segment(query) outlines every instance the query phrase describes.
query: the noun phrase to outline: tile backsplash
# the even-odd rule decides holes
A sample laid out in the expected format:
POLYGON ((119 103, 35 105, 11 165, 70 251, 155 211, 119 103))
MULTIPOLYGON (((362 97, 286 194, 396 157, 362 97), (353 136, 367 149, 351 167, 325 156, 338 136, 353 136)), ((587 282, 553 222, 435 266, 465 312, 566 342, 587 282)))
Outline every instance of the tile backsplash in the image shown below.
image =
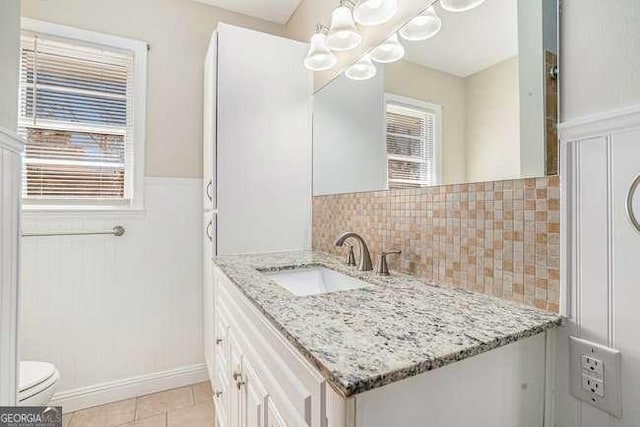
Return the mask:
POLYGON ((558 175, 549 177, 361 193, 313 197, 313 249, 343 255, 346 249, 335 247, 334 242, 343 231, 354 231, 360 233, 368 243, 374 264, 378 262, 380 250, 402 249, 402 254, 388 256, 389 265, 392 270, 408 273, 445 286, 459 287, 520 302, 558 313, 560 280, 560 192, 558 175))

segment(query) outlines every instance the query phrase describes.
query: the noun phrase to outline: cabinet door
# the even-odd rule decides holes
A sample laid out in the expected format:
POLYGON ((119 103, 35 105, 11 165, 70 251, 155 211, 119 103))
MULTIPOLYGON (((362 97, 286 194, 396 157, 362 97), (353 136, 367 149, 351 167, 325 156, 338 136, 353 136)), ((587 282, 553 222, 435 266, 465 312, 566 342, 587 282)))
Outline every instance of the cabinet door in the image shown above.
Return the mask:
POLYGON ((264 427, 266 418, 267 393, 254 370, 245 356, 242 357, 242 375, 240 392, 241 394, 241 413, 243 414, 242 427, 264 427))
POLYGON ((287 425, 277 409, 273 401, 269 398, 267 398, 268 403, 267 406, 267 423, 266 427, 287 427, 287 425))
POLYGON ((203 339, 205 360, 210 379, 214 382, 215 350, 215 337, 216 333, 215 328, 214 308, 215 304, 214 291, 214 280, 212 256, 211 250, 212 246, 209 236, 213 228, 213 213, 208 213, 204 215, 203 234, 203 314, 203 327, 204 335, 203 339))
POLYGON ((217 33, 214 33, 211 38, 209 49, 206 56, 204 68, 204 94, 203 117, 203 206, 205 211, 215 209, 216 205, 216 140, 217 118, 217 33))
POLYGON ((231 377, 229 391, 229 397, 230 411, 229 415, 230 427, 241 427, 243 418, 242 409, 241 395, 242 359, 242 354, 231 327, 227 334, 229 342, 229 360, 231 368, 231 377))
MULTIPOLYGON (((229 325, 223 308, 216 304, 215 310, 215 339, 214 343, 215 363, 215 370, 214 391, 216 407, 216 414, 217 422, 219 427, 226 427, 230 426, 229 419, 232 393, 235 393, 234 385, 230 383, 231 374, 229 364, 229 325)), ((213 287, 217 286, 216 282, 213 287)))
POLYGON ((309 48, 306 44, 221 23, 218 27, 219 34, 218 71, 218 107, 217 182, 217 200, 220 220, 219 253, 257 253, 310 248, 309 229, 311 186, 311 146, 310 101, 312 93, 312 80, 301 61, 309 48))
POLYGON ((229 420, 228 416, 229 412, 229 404, 231 389, 228 383, 228 379, 224 377, 224 372, 218 368, 216 371, 216 383, 214 390, 215 413, 216 417, 217 427, 229 427, 229 420))
POLYGON ((227 382, 230 382, 231 367, 229 359, 229 326, 224 306, 216 303, 215 310, 216 323, 215 328, 215 350, 216 354, 215 358, 216 366, 216 370, 220 371, 227 382))

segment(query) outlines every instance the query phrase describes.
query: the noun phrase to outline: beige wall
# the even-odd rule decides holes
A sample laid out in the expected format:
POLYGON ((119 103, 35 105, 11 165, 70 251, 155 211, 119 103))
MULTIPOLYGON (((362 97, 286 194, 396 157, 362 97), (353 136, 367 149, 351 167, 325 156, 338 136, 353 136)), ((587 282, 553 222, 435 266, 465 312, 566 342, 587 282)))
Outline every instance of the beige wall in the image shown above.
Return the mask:
POLYGON ((466 166, 467 180, 471 182, 510 179, 520 176, 520 146, 518 64, 518 57, 516 56, 474 74, 465 79, 466 83, 466 166))
POLYGON ((5 128, 15 133, 17 121, 17 99, 18 93, 17 89, 18 83, 18 43, 19 32, 17 27, 18 23, 17 15, 19 7, 18 0, 2 0, 0 3, 0 17, 2 18, 0 24, 0 126, 5 128))
POLYGON ((338 1, 328 0, 302 0, 300 4, 287 23, 285 31, 288 37, 301 41, 307 42, 314 33, 316 24, 321 23, 328 26, 332 10, 338 5, 338 1))
POLYGON ((388 93, 404 96, 437 104, 442 105, 442 125, 443 147, 442 155, 443 183, 460 183, 466 181, 465 162, 465 113, 466 96, 465 79, 405 61, 402 61, 385 66, 385 88, 388 93))
POLYGON ((276 34, 284 34, 284 27, 202 4, 192 0, 120 0, 98 1, 76 0, 22 0, 22 16, 150 42, 151 48, 148 59, 147 154, 146 174, 150 176, 193 177, 202 177, 202 108, 203 82, 202 67, 211 32, 219 21, 276 34))
POLYGON ((511 179, 520 177, 520 151, 518 58, 514 57, 467 77, 463 78, 405 61, 385 65, 385 88, 386 92, 442 105, 443 184, 511 179))

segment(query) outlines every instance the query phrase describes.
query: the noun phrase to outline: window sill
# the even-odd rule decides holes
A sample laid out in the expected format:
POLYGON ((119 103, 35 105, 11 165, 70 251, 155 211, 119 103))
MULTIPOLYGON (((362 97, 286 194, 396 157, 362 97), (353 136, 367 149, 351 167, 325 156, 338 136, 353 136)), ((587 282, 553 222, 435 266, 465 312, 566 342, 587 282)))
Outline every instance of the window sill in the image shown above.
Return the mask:
POLYGON ((113 218, 141 218, 145 216, 146 212, 144 208, 99 207, 97 206, 78 207, 60 206, 46 206, 22 205, 22 217, 25 219, 58 219, 81 218, 90 219, 113 218))

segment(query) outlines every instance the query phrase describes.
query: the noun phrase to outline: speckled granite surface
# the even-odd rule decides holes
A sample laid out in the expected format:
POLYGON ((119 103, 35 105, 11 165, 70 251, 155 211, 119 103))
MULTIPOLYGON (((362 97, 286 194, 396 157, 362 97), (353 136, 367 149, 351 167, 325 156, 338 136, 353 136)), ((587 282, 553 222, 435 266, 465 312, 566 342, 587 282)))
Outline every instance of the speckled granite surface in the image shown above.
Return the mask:
POLYGON ((459 289, 447 289, 424 283, 408 275, 393 274, 388 277, 381 277, 372 272, 358 272, 355 267, 347 267, 339 258, 318 252, 288 252, 275 254, 224 256, 215 258, 215 262, 250 300, 311 363, 316 366, 334 388, 345 397, 369 390, 461 360, 542 332, 561 324, 561 318, 557 315, 496 298, 459 289), (366 281, 373 285, 366 288, 306 296, 296 296, 274 282, 263 272, 306 267, 323 266, 366 281))

